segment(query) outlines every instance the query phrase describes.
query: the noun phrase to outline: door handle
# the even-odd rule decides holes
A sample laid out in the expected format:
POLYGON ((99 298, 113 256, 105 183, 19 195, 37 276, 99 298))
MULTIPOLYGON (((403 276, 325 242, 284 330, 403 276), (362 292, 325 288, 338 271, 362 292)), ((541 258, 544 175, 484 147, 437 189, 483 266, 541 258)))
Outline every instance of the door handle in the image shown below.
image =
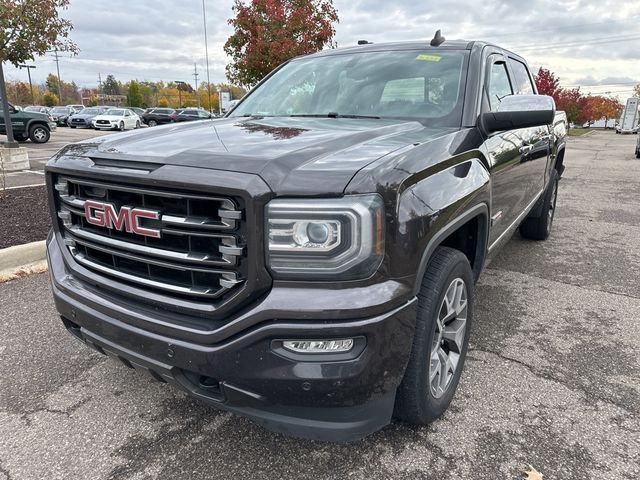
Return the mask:
POLYGON ((519 152, 524 155, 530 153, 533 149, 533 145, 523 145, 519 148, 519 152))

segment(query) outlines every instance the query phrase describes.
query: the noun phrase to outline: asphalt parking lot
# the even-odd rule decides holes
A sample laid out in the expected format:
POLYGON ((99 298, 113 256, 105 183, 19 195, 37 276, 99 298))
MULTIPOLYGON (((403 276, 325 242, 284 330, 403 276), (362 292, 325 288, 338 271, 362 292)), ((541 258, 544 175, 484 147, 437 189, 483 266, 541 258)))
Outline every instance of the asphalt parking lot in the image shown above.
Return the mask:
MULTIPOLYGON (((94 137, 116 133, 115 132, 102 130, 84 129, 64 127, 59 127, 52 133, 49 142, 42 144, 34 144, 30 140, 20 145, 27 148, 30 162, 30 169, 16 172, 7 173, 6 178, 7 187, 11 187, 40 184, 44 183, 43 170, 46 163, 55 153, 67 144, 94 137)), ((6 136, 0 134, 0 142, 6 141, 6 136)))
POLYGON ((544 474, 544 480, 615 480, 640 478, 640 281, 640 161, 633 157, 636 135, 623 136, 604 131, 570 139, 552 237, 543 244, 524 240, 516 236, 483 274, 477 287, 476 314, 470 353, 456 398, 444 417, 428 427, 414 427, 396 423, 356 444, 336 445, 299 440, 265 431, 248 420, 208 407, 86 348, 66 333, 56 315, 45 273, 0 285, 0 356, 3 374, 0 378, 0 479, 174 479, 185 478, 312 479, 518 479, 528 464, 544 474))

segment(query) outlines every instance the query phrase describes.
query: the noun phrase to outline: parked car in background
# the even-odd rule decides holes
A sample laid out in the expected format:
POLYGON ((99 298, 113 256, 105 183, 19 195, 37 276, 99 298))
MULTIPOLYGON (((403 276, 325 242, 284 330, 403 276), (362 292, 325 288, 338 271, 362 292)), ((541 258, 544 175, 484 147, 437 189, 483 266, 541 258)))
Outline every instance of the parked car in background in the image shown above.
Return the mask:
POLYGON ((73 112, 73 113, 77 113, 83 110, 85 107, 84 105, 80 105, 76 104, 77 105, 67 105, 67 107, 71 108, 73 112))
POLYGON ((182 109, 177 111, 170 116, 173 122, 179 122, 199 120, 212 118, 212 115, 208 112, 204 110, 200 109, 182 109))
POLYGON ((67 121, 69 117, 74 111, 70 107, 62 106, 56 106, 51 109, 49 113, 53 120, 59 126, 67 126, 67 121))
POLYGON ((623 134, 630 133, 637 134, 640 127, 640 99, 636 97, 627 99, 626 105, 616 126, 616 134, 623 134))
POLYGON ((144 114, 146 110, 138 107, 129 107, 129 109, 141 118, 142 118, 143 113, 144 114))
POLYGON ((171 116, 176 112, 174 109, 168 108, 152 108, 145 112, 142 116, 142 121, 150 127, 163 124, 170 123, 172 122, 171 116))
POLYGON ((50 110, 49 107, 43 106, 28 106, 24 108, 24 111, 30 112, 34 112, 43 113, 48 115, 50 110))
POLYGON ((135 129, 140 127, 140 118, 129 109, 123 108, 112 108, 97 116, 92 121, 92 126, 97 129, 114 129, 123 131, 127 129, 135 129))
MULTIPOLYGON (((30 139, 34 143, 46 143, 50 138, 50 132, 56 129, 56 125, 48 115, 43 113, 23 110, 19 110, 10 104, 9 106, 13 133, 17 142, 24 142, 30 139)), ((3 112, 0 105, 0 134, 6 135, 6 131, 3 112)))
POLYGON ((640 158, 640 135, 639 135, 637 140, 635 152, 636 158, 640 158))
POLYGON ((74 128, 92 128, 92 120, 99 115, 104 113, 109 109, 102 107, 87 107, 81 111, 73 114, 68 118, 67 123, 69 127, 74 128))

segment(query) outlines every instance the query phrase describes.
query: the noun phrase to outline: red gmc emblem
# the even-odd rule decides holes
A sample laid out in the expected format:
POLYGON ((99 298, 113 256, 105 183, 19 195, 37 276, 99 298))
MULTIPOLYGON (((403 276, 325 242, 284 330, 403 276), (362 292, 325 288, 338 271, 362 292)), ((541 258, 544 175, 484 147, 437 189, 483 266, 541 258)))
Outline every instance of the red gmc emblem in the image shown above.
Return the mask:
POLYGON ((88 223, 99 226, 155 238, 161 238, 161 231, 140 226, 140 218, 146 218, 156 220, 160 219, 160 213, 156 211, 138 208, 134 208, 123 206, 118 212, 114 205, 110 203, 86 200, 84 204, 85 217, 88 223))

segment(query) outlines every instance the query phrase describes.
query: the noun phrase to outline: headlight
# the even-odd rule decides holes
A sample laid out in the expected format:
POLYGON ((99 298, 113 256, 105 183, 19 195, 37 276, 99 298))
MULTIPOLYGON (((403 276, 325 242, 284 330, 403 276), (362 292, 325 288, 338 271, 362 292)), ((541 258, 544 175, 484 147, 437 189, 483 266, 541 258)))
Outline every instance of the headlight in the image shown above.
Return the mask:
POLYGON ((266 220, 266 238, 268 266, 276 278, 304 278, 308 279, 333 278, 347 279, 366 278, 375 272, 382 260, 384 252, 384 211, 382 199, 378 194, 369 195, 347 196, 337 199, 309 199, 273 200, 267 205, 266 220))

